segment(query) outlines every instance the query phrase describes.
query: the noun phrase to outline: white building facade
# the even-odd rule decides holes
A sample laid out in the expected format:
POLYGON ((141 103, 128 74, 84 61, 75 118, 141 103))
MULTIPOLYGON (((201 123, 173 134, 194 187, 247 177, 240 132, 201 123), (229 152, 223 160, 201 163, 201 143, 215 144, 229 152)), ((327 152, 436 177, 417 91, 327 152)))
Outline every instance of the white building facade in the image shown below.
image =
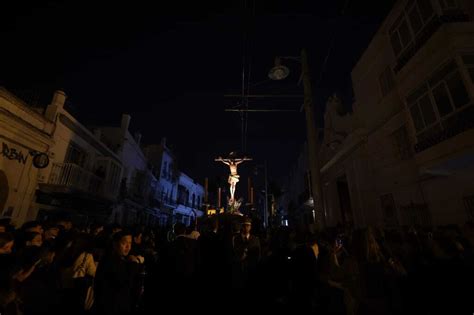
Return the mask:
MULTIPOLYGON (((320 155, 323 161, 321 170, 326 208, 326 217, 329 225, 350 224, 357 226, 377 225, 381 226, 461 224, 474 217, 474 73, 474 5, 472 1, 416 0, 404 1, 400 0, 395 5, 352 71, 352 78, 355 97, 352 114, 331 115, 337 118, 331 122, 327 115, 325 122, 336 133, 326 132, 320 155)), ((329 106, 328 111, 335 111, 329 106)))
POLYGON ((79 122, 64 108, 66 96, 62 91, 56 91, 52 101, 46 109, 45 117, 54 123, 55 127, 52 136, 54 142, 50 150, 51 163, 40 172, 38 189, 33 207, 36 213, 33 217, 44 219, 59 213, 68 213, 75 222, 86 224, 98 220, 106 222, 112 208, 118 197, 122 165, 118 155, 109 149, 105 144, 101 142, 98 134, 94 134, 79 122))
POLYGON ((153 168, 154 174, 158 180, 156 193, 158 202, 157 206, 159 209, 159 222, 162 227, 172 223, 173 220, 174 210, 177 206, 179 172, 176 167, 177 163, 176 159, 172 151, 168 147, 166 143, 166 138, 163 138, 160 144, 149 145, 144 148, 145 154, 153 168))
POLYGON ((54 122, 39 112, 34 110, 22 100, 4 88, 0 88, 0 143, 1 147, 0 156, 0 216, 12 218, 12 223, 18 226, 29 220, 36 218, 37 211, 32 205, 38 185, 38 179, 42 177, 42 168, 48 166, 53 144, 52 135, 54 128, 54 122))
POLYGON ((179 178, 178 189, 177 202, 177 206, 174 211, 175 217, 175 221, 184 223, 188 225, 194 220, 195 220, 203 215, 202 207, 204 200, 204 187, 196 182, 191 178, 187 175, 181 172, 179 178))
POLYGON ((101 140, 116 151, 123 166, 123 170, 120 185, 119 202, 115 208, 112 217, 112 221, 124 225, 137 224, 153 225, 157 219, 158 211, 154 207, 154 200, 157 198, 158 182, 157 178, 153 175, 151 166, 142 150, 140 144, 141 140, 141 136, 138 132, 133 137, 129 131, 131 118, 129 115, 123 114, 120 127, 101 127, 97 129, 100 134, 101 140))

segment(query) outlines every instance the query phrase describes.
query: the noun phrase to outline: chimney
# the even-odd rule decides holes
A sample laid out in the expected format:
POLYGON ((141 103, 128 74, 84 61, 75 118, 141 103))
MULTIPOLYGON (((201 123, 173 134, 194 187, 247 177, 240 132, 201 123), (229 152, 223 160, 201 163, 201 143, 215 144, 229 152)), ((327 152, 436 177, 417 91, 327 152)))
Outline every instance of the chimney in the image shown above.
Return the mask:
POLYGON ((142 137, 141 133, 137 131, 134 136, 136 142, 139 147, 141 142, 141 137, 142 137))
POLYGON ((51 102, 52 103, 48 105, 46 109, 45 116, 48 120, 53 121, 55 120, 58 113, 62 110, 67 97, 65 93, 64 92, 60 90, 56 90, 54 93, 53 98, 51 102))
POLYGON ((126 114, 122 114, 121 127, 122 132, 125 136, 129 128, 131 117, 130 115, 126 114))

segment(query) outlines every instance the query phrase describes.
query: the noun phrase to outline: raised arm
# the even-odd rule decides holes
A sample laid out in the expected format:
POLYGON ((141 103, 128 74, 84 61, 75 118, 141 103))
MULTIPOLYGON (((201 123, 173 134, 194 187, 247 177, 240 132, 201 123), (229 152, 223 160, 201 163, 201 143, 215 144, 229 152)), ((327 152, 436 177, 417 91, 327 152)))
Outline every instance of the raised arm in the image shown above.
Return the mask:
POLYGON ((225 164, 229 165, 229 163, 227 159, 224 159, 221 157, 217 158, 216 157, 215 161, 223 162, 225 164))
POLYGON ((236 162, 236 166, 237 165, 245 161, 250 161, 253 159, 245 157, 244 158, 237 160, 236 160, 235 164, 236 162))

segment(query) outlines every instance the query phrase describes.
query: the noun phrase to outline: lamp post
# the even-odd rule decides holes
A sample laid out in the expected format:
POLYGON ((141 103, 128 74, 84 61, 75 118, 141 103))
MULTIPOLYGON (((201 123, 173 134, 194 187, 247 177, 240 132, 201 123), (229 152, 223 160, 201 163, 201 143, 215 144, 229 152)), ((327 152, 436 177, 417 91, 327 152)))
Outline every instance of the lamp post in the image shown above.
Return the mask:
POLYGON ((263 165, 257 165, 255 168, 255 173, 257 176, 257 169, 263 167, 264 169, 264 191, 265 199, 264 206, 263 223, 265 228, 268 227, 268 185, 267 166, 267 162, 266 159, 263 165))
POLYGON ((267 170, 267 162, 266 159, 264 164, 265 178, 265 196, 264 221, 264 227, 267 228, 268 226, 268 189, 267 170))
POLYGON ((313 107, 313 102, 310 78, 310 74, 306 50, 302 49, 300 58, 290 57, 284 57, 276 58, 274 67, 270 70, 268 75, 271 80, 281 80, 286 78, 289 74, 289 69, 286 67, 281 65, 281 58, 290 59, 296 59, 301 62, 302 77, 304 92, 304 105, 306 120, 309 162, 309 167, 311 179, 311 192, 314 202, 315 211, 318 205, 319 211, 316 212, 316 222, 320 228, 326 226, 324 208, 325 210, 322 192, 322 188, 320 180, 320 169, 319 160, 317 155, 318 149, 318 132, 315 123, 313 107))

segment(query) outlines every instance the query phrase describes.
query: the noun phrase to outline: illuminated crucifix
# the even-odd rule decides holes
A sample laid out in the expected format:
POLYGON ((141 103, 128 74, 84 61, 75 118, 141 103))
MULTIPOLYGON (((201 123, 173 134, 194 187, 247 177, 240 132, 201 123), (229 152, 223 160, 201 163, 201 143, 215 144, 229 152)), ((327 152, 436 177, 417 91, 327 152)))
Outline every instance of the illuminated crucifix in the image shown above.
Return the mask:
POLYGON ((235 157, 236 155, 234 151, 229 154, 229 158, 225 158, 225 159, 221 157, 215 159, 215 161, 223 162, 225 164, 229 166, 230 170, 230 174, 228 180, 228 182, 230 186, 230 201, 231 205, 234 201, 234 197, 236 186, 236 185, 239 181, 239 176, 237 172, 237 166, 243 162, 253 160, 250 158, 245 157, 241 158, 237 158, 235 157))

